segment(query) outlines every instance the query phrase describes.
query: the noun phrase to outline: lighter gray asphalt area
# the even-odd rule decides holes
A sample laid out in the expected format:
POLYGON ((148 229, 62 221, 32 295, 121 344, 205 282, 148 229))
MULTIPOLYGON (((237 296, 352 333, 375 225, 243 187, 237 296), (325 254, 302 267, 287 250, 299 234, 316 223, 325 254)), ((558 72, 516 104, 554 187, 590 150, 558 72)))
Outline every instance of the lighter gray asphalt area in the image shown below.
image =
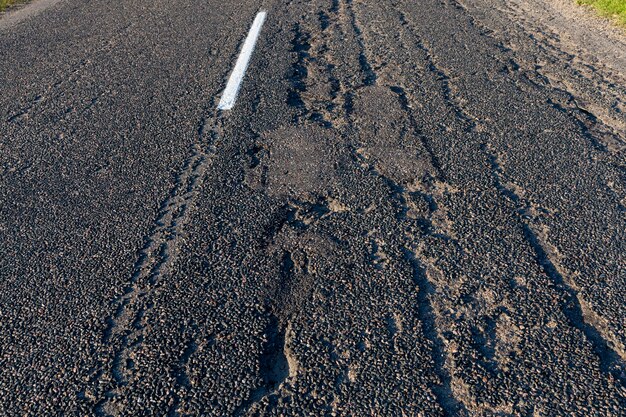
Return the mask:
POLYGON ((626 96, 610 70, 575 59, 538 26, 510 25, 487 1, 391 0, 341 0, 230 2, 183 0, 177 2, 64 0, 0 31, 0 416, 621 416, 626 408, 626 167, 621 104, 626 96), (217 108, 253 21, 261 9, 267 12, 233 107, 217 108))
POLYGON ((25 4, 20 4, 3 12, 0 19, 0 32, 7 31, 11 29, 20 23, 30 18, 34 17, 48 9, 54 6, 62 0, 36 0, 25 4))

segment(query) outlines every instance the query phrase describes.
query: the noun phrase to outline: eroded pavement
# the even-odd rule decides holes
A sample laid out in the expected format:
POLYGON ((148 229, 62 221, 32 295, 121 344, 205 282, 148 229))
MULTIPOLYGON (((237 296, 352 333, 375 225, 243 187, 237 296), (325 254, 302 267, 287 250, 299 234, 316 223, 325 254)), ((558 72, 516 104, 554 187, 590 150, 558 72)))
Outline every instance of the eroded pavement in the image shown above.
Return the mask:
POLYGON ((454 1, 354 0, 272 1, 234 5, 187 0, 174 5, 129 1, 116 3, 68 1, 14 29, 1 46, 2 160, 0 222, 2 236, 0 413, 7 415, 200 415, 223 416, 281 415, 480 416, 619 416, 626 407, 626 344, 624 295, 626 259, 624 135, 620 123, 624 93, 610 73, 594 68, 577 80, 566 71, 568 54, 546 47, 522 29, 497 30, 497 23, 454 1), (249 24, 260 8, 269 12, 235 109, 227 113, 214 109, 249 24), (602 90, 617 103, 600 116, 580 105, 577 93, 602 90), (547 55, 553 72, 580 88, 568 89, 541 73, 534 63, 547 55))

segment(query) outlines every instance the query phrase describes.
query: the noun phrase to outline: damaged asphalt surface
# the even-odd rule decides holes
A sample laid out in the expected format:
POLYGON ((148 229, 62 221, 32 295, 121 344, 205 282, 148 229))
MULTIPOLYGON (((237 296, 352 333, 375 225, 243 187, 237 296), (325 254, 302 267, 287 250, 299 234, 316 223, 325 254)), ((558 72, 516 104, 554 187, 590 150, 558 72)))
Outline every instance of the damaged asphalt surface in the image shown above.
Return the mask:
POLYGON ((598 93, 598 82, 617 96, 606 120, 583 107, 577 98, 538 72, 543 62, 575 65, 520 28, 501 35, 457 1, 360 0, 266 1, 229 2, 185 0, 174 2, 65 0, 0 35, 0 415, 157 416, 620 416, 626 408, 626 171, 623 133, 617 124, 626 95, 593 65, 571 82, 598 93), (269 11, 235 108, 225 113, 215 109, 248 28, 259 8, 269 11))

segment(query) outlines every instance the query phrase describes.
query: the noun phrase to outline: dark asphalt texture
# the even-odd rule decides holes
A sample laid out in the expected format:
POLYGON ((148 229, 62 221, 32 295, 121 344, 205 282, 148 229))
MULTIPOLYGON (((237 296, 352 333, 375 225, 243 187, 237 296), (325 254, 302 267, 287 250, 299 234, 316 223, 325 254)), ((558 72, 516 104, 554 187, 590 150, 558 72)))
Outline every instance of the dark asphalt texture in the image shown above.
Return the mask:
POLYGON ((576 98, 532 70, 541 59, 566 60, 568 56, 539 48, 531 34, 510 29, 505 40, 455 0, 339 0, 232 2, 182 0, 174 2, 66 0, 0 34, 0 416, 624 416, 626 411, 626 171, 624 137, 577 103, 576 98), (262 8, 269 11, 235 108, 224 113, 214 109, 254 16, 262 8))

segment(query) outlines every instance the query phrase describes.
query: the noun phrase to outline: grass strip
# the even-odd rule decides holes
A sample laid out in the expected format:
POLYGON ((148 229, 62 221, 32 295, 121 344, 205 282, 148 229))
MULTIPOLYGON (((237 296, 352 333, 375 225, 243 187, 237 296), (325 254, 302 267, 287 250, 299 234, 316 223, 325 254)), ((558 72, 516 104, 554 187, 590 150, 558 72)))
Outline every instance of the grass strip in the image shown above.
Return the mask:
POLYGON ((25 0, 0 0, 0 12, 4 11, 7 8, 11 6, 19 3, 25 0))
POLYGON ((595 8, 600 15, 615 20, 619 24, 626 27, 626 0, 577 0, 577 4, 589 5, 595 8))

